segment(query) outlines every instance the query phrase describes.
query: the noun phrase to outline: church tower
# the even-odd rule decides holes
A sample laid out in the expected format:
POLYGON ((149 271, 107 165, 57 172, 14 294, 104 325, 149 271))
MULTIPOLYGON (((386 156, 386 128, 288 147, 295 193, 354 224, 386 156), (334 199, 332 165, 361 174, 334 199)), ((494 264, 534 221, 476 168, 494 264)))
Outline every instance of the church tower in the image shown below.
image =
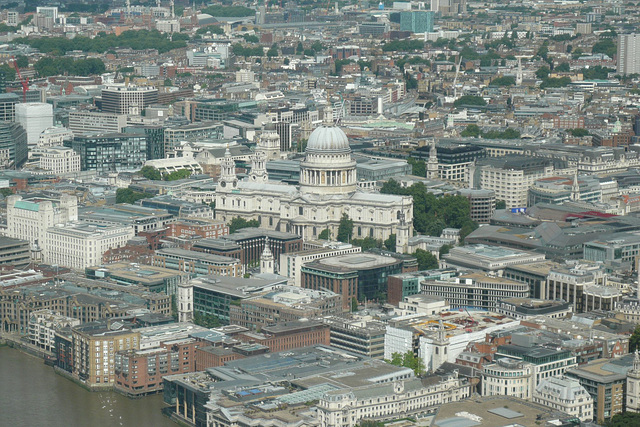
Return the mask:
POLYGON ((406 219, 406 215, 404 211, 404 204, 402 210, 397 213, 399 224, 396 230, 396 253, 408 253, 408 241, 410 237, 410 227, 407 223, 406 219))
POLYGON ((266 168, 267 155, 262 151, 256 151, 251 158, 251 171, 249 175, 249 180, 252 182, 264 183, 268 182, 268 176, 266 168))
POLYGON ((266 236, 264 249, 260 258, 260 273, 267 273, 274 274, 275 270, 274 262, 275 263, 274 257, 269 247, 269 238, 266 236))
POLYGON ((219 180, 219 185, 216 191, 223 192, 229 192, 233 189, 237 187, 237 183, 238 181, 235 170, 235 162, 232 158, 229 148, 227 147, 224 157, 221 162, 221 172, 219 180))
POLYGON ((571 190, 570 199, 572 201, 579 201, 580 199, 580 190, 578 178, 578 174, 577 169, 576 170, 573 181, 571 190))
POLYGON ((438 170, 438 163, 436 145, 434 140, 431 146, 428 159, 427 166, 427 179, 437 179, 439 175, 438 170))
POLYGON ((640 412, 640 355, 636 349, 634 356, 633 368, 627 372, 627 382, 626 405, 627 411, 634 412, 640 412))
POLYGON ((192 321, 193 317, 193 286, 188 281, 178 284, 177 295, 178 322, 187 322, 192 321))
POLYGON ((446 336, 446 332, 443 324, 440 319, 438 331, 435 338, 432 343, 433 349, 431 360, 431 371, 434 372, 444 363, 448 361, 448 351, 449 341, 446 336))
POLYGON ((265 153, 267 160, 276 160, 280 159, 281 149, 280 141, 280 137, 276 130, 274 123, 270 122, 265 127, 263 132, 260 136, 258 140, 256 151, 261 151, 265 153))

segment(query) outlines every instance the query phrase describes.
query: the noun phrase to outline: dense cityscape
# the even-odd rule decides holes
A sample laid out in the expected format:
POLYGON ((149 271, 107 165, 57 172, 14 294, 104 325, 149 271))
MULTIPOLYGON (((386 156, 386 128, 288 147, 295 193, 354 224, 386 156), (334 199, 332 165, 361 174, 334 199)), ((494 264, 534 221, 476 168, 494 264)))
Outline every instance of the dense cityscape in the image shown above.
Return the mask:
POLYGON ((95 426, 302 427, 640 426, 640 2, 566 0, 294 1, 197 3, 184 0, 0 1, 0 381, 3 385, 0 425, 95 426))

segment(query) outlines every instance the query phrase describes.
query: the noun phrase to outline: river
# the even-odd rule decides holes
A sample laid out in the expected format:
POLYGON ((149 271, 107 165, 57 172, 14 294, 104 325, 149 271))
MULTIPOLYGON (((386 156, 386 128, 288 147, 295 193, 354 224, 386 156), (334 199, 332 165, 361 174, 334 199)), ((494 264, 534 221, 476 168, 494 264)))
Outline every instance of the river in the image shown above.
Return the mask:
POLYGON ((138 399, 130 399, 113 392, 89 392, 71 381, 55 373, 51 367, 45 365, 42 360, 8 347, 0 347, 0 426, 17 427, 117 427, 121 426, 142 427, 174 427, 178 426, 160 413, 163 406, 161 394, 138 399))

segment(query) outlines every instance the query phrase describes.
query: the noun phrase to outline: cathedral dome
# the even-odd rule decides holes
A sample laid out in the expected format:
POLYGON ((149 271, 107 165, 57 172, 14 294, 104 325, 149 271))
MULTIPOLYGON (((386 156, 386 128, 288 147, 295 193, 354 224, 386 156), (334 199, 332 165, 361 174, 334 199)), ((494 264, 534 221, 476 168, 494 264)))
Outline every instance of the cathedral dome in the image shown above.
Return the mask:
POLYGON ((347 136, 339 127, 335 126, 322 125, 314 130, 309 137, 306 149, 307 151, 338 152, 350 151, 349 141, 347 136))

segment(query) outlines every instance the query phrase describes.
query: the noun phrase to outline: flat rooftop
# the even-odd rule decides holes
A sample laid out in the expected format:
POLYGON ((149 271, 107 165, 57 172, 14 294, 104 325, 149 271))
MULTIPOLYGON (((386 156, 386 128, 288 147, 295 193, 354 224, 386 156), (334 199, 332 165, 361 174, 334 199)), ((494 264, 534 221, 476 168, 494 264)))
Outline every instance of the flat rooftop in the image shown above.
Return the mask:
POLYGON ((354 254, 346 255, 324 258, 317 260, 312 263, 306 264, 309 266, 313 265, 315 267, 330 267, 350 270, 367 269, 377 268, 401 263, 402 261, 390 256, 384 256, 367 253, 360 253, 358 254, 354 254))

